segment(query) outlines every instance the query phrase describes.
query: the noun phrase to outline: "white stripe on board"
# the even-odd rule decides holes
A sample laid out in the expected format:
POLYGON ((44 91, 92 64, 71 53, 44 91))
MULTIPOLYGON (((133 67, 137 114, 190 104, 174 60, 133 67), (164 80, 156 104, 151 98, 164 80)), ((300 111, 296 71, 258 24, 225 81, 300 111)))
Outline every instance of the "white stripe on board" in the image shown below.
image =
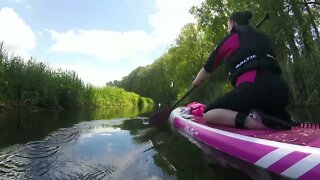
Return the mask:
POLYGON ((320 164, 320 155, 312 154, 308 156, 299 161, 289 168, 283 172, 281 174, 288 177, 296 179, 297 178, 298 178, 313 168, 319 164, 320 164))
POLYGON ((293 150, 281 149, 277 149, 267 154, 257 161, 254 164, 260 167, 267 168, 278 161, 279 160, 289 154, 293 152, 293 150))

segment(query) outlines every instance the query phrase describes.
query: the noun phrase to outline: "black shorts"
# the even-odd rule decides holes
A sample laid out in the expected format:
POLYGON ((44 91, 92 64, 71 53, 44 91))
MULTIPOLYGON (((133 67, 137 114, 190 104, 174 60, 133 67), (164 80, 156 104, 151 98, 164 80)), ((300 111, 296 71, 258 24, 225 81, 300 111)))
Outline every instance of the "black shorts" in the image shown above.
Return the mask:
POLYGON ((219 109, 217 108, 227 109, 239 112, 249 113, 253 109, 257 109, 269 115, 280 118, 289 122, 291 119, 290 114, 287 112, 286 107, 289 103, 289 88, 284 82, 279 74, 273 73, 268 71, 264 71, 260 70, 257 74, 255 81, 252 83, 246 82, 242 83, 237 87, 225 95, 219 98, 212 103, 208 105, 205 111, 206 112, 213 109, 219 109))

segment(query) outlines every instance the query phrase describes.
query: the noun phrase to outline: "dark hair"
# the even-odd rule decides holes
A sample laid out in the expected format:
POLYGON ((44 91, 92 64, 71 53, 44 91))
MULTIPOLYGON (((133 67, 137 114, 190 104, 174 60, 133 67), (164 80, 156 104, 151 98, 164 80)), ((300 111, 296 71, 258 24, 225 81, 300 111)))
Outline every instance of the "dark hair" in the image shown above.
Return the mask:
POLYGON ((231 20, 235 21, 238 25, 242 25, 250 23, 249 22, 249 21, 253 15, 251 11, 245 11, 243 12, 233 12, 230 17, 229 20, 231 20))

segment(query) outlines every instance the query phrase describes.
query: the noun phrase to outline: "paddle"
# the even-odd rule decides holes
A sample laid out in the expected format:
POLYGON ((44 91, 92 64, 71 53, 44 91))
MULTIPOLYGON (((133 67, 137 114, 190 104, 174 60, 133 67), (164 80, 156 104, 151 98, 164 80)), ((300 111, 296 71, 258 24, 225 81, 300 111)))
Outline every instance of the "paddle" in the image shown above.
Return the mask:
POLYGON ((268 13, 265 14, 265 15, 256 26, 257 29, 260 27, 265 20, 270 19, 270 17, 268 13))
POLYGON ((167 108, 153 115, 149 118, 149 122, 154 125, 159 126, 165 123, 162 122, 166 122, 169 117, 170 114, 173 109, 183 100, 196 88, 196 86, 192 86, 178 101, 169 108, 167 108))
MULTIPOLYGON (((196 88, 196 86, 192 86, 176 103, 169 108, 167 108, 157 113, 152 115, 149 119, 150 124, 152 124, 156 126, 160 126, 166 123, 163 122, 166 122, 168 119, 172 110, 184 99, 196 88)), ((256 26, 256 28, 259 28, 265 20, 270 19, 270 17, 268 13, 265 14, 265 15, 256 26)))

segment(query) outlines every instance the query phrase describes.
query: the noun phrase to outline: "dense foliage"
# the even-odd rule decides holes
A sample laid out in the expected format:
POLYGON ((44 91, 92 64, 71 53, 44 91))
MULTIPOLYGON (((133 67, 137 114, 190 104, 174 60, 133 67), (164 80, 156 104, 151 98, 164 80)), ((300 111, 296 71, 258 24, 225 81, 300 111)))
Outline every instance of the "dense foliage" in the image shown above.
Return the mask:
MULTIPOLYGON (((261 26, 260 30, 270 36, 274 42, 277 58, 283 70, 283 76, 289 84, 292 94, 292 105, 320 105, 320 86, 319 82, 320 76, 320 39, 319 35, 320 13, 320 3, 315 0, 273 0, 255 1, 249 0, 237 1, 233 0, 229 1, 223 1, 207 0, 198 7, 194 7, 189 11, 196 17, 197 24, 189 24, 184 27, 174 43, 168 51, 159 58, 152 64, 147 66, 138 68, 133 71, 121 81, 108 82, 108 83, 145 96, 150 97, 158 103, 169 105, 183 95, 191 84, 194 78, 212 50, 223 37, 227 35, 226 29, 228 16, 234 11, 250 10, 255 14, 251 21, 254 26, 264 15, 266 11, 272 18, 261 26)), ((228 81, 225 70, 222 66, 213 76, 191 95, 189 100, 207 102, 220 95, 228 91, 231 87, 228 81)))
POLYGON ((102 107, 107 108, 111 107, 130 108, 139 108, 144 110, 153 107, 153 101, 148 98, 142 97, 134 93, 128 92, 120 88, 108 87, 99 88, 83 83, 74 71, 64 71, 60 69, 56 70, 51 68, 43 63, 36 62, 33 58, 25 62, 20 56, 9 56, 9 53, 5 51, 2 43, 0 46, 0 108, 7 108, 17 109, 25 108, 30 110, 49 109, 71 109, 87 107, 102 107))

